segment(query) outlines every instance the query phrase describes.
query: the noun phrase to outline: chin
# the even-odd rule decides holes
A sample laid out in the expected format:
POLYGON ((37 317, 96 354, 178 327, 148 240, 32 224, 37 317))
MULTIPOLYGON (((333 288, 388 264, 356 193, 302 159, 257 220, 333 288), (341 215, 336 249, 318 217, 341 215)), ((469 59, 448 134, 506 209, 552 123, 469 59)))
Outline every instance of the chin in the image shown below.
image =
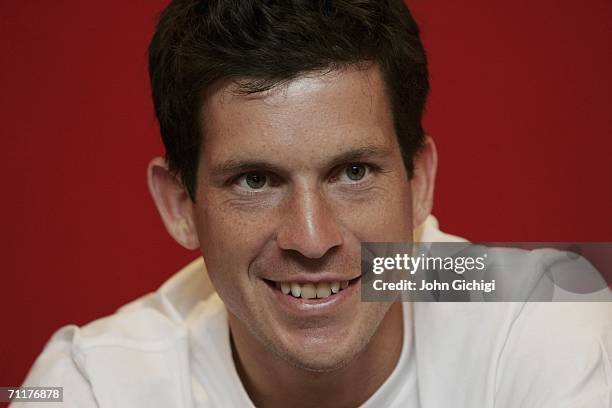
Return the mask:
POLYGON ((348 365, 362 350, 366 343, 363 339, 351 339, 347 341, 347 335, 329 337, 321 336, 309 336, 296 341, 292 341, 290 345, 285 345, 281 347, 280 357, 293 366, 306 371, 317 372, 321 373, 334 371, 342 368, 348 365))
POLYGON ((357 353, 340 353, 336 350, 329 354, 320 354, 316 355, 304 354, 296 355, 292 354, 283 356, 291 365, 297 368, 315 373, 323 373, 336 371, 348 365, 353 360, 357 353))

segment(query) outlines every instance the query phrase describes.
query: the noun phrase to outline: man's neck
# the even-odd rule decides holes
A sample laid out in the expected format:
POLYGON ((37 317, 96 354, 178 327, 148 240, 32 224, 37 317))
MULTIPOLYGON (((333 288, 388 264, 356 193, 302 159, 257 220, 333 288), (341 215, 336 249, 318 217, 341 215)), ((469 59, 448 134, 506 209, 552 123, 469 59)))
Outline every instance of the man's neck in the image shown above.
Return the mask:
MULTIPOLYGON (((277 407, 297 407, 356 406, 362 404, 376 392, 394 370, 401 354, 404 334, 402 304, 396 302, 391 307, 368 344, 352 361, 342 368, 328 372, 314 372, 300 369, 273 355, 257 339, 245 340, 243 336, 232 336, 232 351, 237 371, 250 398, 256 406, 277 407)), ((236 317, 229 315, 230 328, 236 327, 236 317)))

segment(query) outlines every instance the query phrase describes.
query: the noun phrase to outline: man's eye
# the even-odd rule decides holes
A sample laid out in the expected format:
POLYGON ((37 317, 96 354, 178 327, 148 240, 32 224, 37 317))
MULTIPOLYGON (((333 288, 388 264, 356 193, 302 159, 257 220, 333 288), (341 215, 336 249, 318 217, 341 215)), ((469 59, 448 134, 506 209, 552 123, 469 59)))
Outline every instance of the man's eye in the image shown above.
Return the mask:
POLYGON ((364 164, 351 164, 346 167, 344 171, 347 178, 352 181, 358 181, 364 178, 368 174, 370 170, 368 166, 364 164))
POLYGON ((264 173, 258 172, 252 172, 239 177, 237 183, 242 187, 250 189, 257 190, 262 188, 266 185, 268 181, 268 177, 264 173))

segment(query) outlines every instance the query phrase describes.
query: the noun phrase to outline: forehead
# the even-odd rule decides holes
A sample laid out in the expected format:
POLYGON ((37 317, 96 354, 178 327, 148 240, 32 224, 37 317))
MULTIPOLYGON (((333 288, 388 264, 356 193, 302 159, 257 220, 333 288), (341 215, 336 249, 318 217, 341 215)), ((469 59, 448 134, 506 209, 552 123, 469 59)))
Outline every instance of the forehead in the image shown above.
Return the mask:
POLYGON ((209 95, 202 109, 204 133, 202 148, 202 162, 212 164, 222 160, 273 159, 278 162, 287 161, 295 165, 301 162, 312 163, 333 155, 344 149, 374 146, 389 148, 396 143, 391 112, 383 81, 377 68, 373 66, 366 69, 346 69, 323 73, 308 74, 264 92, 248 95, 240 94, 235 84, 219 88, 209 95))

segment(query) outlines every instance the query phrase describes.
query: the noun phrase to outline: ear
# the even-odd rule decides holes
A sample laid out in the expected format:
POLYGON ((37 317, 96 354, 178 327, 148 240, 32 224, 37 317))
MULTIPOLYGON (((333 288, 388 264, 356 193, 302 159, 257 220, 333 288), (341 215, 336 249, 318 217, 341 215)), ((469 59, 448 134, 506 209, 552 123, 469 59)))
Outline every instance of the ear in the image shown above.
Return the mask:
POLYGON ((430 214, 433 206, 433 200, 435 180, 437 169, 437 150, 433 140, 427 135, 425 145, 415 158, 413 176, 411 180, 411 185, 413 205, 413 228, 419 227, 430 214))
POLYGON ((168 232, 179 244, 188 249, 192 250, 199 248, 199 242, 195 227, 193 207, 193 203, 183 185, 169 170, 166 161, 162 158, 158 157, 149 162, 147 174, 149 191, 158 210, 164 224, 168 232))

